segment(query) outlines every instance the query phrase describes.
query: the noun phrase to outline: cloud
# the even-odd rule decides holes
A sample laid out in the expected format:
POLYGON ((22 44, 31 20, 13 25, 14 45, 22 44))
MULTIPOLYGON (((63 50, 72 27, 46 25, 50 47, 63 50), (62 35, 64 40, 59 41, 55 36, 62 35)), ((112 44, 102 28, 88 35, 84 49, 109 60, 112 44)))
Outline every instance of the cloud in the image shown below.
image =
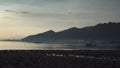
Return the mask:
POLYGON ((23 11, 18 10, 14 10, 8 9, 3 11, 6 11, 4 12, 13 13, 19 15, 20 14, 25 16, 21 16, 23 17, 32 18, 30 17, 35 18, 49 18, 62 19, 67 19, 72 18, 76 15, 72 14, 70 13, 72 12, 59 13, 61 12, 53 12, 55 13, 51 12, 33 12, 29 10, 25 11, 21 10, 23 11))
POLYGON ((30 14, 30 13, 26 11, 22 11, 19 13, 26 14, 30 14))
POLYGON ((22 11, 10 10, 5 10, 3 11, 12 13, 21 14, 31 14, 27 11, 22 11))

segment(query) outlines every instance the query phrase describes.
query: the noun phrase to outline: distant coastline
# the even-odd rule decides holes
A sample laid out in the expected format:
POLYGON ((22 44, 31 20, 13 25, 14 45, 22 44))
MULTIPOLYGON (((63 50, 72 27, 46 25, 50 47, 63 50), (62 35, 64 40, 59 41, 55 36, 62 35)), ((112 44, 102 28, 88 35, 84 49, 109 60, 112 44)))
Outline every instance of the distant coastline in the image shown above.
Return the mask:
POLYGON ((22 40, 13 39, 15 40, 8 39, 4 39, 6 40, 0 40, 1 41, 20 41, 22 40))

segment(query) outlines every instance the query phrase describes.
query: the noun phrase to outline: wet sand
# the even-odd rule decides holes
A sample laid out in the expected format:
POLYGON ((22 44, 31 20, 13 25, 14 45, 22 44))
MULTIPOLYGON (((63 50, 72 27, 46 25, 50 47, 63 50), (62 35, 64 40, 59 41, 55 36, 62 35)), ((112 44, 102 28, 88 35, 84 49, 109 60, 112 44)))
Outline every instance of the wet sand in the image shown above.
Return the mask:
POLYGON ((0 68, 120 68, 120 50, 1 50, 0 53, 0 68))

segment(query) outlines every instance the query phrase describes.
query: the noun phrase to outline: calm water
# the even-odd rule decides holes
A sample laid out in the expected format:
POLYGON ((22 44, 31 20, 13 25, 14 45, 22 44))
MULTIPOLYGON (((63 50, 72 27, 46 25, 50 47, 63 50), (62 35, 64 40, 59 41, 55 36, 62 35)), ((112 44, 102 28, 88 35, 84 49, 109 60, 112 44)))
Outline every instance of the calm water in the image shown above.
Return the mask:
POLYGON ((96 49, 117 49, 117 47, 113 47, 115 48, 109 46, 108 48, 108 46, 104 47, 100 46, 102 47, 99 46, 95 47, 86 47, 85 44, 48 44, 38 43, 34 43, 20 42, 19 42, 5 41, 0 41, 0 50, 78 50, 79 49, 83 50, 96 49))

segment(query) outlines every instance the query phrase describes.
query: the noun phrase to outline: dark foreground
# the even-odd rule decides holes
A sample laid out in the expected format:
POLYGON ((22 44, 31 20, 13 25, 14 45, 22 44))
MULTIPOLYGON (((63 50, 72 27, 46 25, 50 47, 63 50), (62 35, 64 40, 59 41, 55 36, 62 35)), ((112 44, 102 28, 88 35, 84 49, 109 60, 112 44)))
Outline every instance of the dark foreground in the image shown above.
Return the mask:
POLYGON ((0 51, 0 68, 120 68, 120 50, 74 50, 70 51, 50 50, 35 50, 37 51, 33 50, 34 51, 26 50, 27 51, 23 50, 19 51, 20 50, 15 51, 17 50, 7 50, 5 51, 0 51))

